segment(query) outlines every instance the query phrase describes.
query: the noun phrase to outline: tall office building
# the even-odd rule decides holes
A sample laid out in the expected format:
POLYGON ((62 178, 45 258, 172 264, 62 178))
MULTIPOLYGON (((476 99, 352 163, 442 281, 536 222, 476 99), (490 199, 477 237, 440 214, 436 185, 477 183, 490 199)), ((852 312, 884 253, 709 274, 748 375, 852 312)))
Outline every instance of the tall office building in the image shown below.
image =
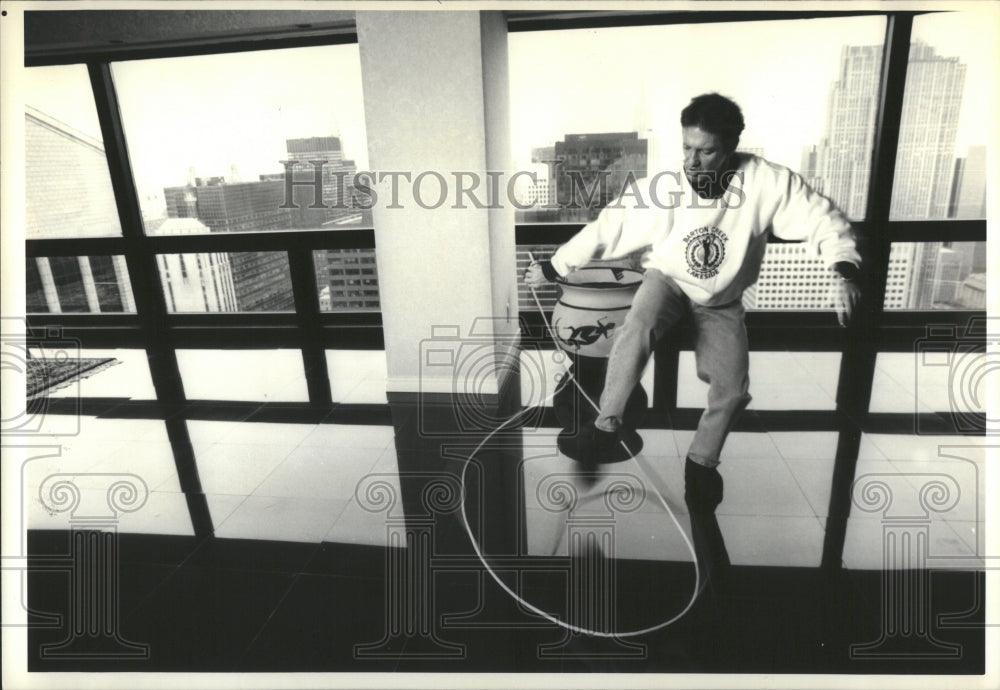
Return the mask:
POLYGON ((986 219, 986 193, 987 189, 986 172, 987 163, 985 146, 969 146, 966 157, 956 159, 956 172, 955 181, 952 188, 953 193, 952 200, 949 206, 949 217, 961 219, 986 219))
POLYGON ((334 312, 357 311, 378 311, 380 307, 376 261, 374 249, 337 249, 325 251, 324 273, 319 275, 320 267, 317 260, 317 276, 322 285, 319 292, 321 310, 334 312))
POLYGON ((921 42, 915 42, 910 49, 908 73, 900 128, 893 196, 890 213, 894 219, 946 218, 954 168, 956 135, 967 66, 956 57, 938 56, 934 48, 921 42))
MULTIPOLYGON (((969 180, 970 161, 960 165, 961 179, 953 184, 955 173, 955 142, 966 68, 955 58, 938 56, 934 48, 916 41, 911 47, 891 211, 893 219, 942 218, 949 216, 949 204, 957 215, 965 189, 965 212, 980 206, 985 195, 985 176, 969 180)), ((883 46, 843 46, 838 77, 830 87, 824 136, 818 147, 804 147, 800 172, 813 188, 831 198, 851 219, 864 217, 872 150, 883 46)), ((891 250, 886 290, 885 309, 927 309, 955 305, 963 281, 973 269, 971 255, 981 243, 958 243, 950 247, 939 243, 894 243, 891 250)), ((756 287, 744 295, 744 305, 759 309, 792 308, 811 309, 833 307, 825 298, 832 277, 800 248, 770 247, 756 287)), ((969 156, 976 155, 976 169, 985 170, 985 152, 972 147, 969 156)))
POLYGON ((851 218, 864 217, 868 181, 873 143, 882 53, 882 45, 872 46, 846 46, 842 48, 838 79, 831 84, 828 97, 826 120, 823 138, 818 148, 814 176, 822 180, 823 193, 829 197, 851 218))
MULTIPOLYGON (((26 238, 104 236, 121 234, 104 148, 101 142, 28 105, 25 112, 26 238)), ((123 255, 106 256, 54 257, 29 257, 26 262, 26 308, 29 313, 92 312, 134 312, 135 305, 123 255)))
POLYGON ((647 175, 647 140, 639 138, 637 131, 616 133, 573 134, 567 135, 564 140, 556 143, 554 149, 555 158, 560 161, 555 184, 556 200, 561 209, 560 220, 588 221, 596 218, 602 208, 619 196, 629 176, 639 179, 647 175))
MULTIPOLYGON (((238 312, 238 306, 229 253, 207 253, 157 254, 156 259, 168 312, 238 312)), ((146 224, 146 234, 200 234, 209 232, 208 228, 194 217, 173 217, 146 224)))
MULTIPOLYGON (((222 178, 194 178, 194 185, 165 188, 164 194, 169 218, 196 218, 212 232, 244 232, 262 230, 288 229, 292 227, 292 210, 281 208, 284 198, 284 183, 280 180, 228 183, 222 178)), ((283 252, 248 251, 229 253, 229 261, 238 311, 284 311, 295 309, 287 255, 283 252)))
POLYGON ((354 160, 345 160, 340 138, 332 136, 319 136, 286 140, 287 160, 292 163, 290 167, 296 182, 312 182, 316 176, 313 161, 327 161, 321 165, 321 203, 328 208, 309 208, 316 205, 315 189, 307 185, 294 185, 292 192, 293 203, 298 207, 293 222, 296 228, 316 228, 359 223, 364 222, 365 212, 356 205, 356 189, 353 182, 357 169, 354 160))

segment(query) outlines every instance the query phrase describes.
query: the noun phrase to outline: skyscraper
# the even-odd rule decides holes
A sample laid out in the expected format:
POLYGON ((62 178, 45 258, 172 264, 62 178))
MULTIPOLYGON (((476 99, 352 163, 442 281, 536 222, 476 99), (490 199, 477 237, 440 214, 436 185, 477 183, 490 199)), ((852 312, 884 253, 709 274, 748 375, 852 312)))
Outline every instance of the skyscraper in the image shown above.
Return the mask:
POLYGON ((986 174, 987 163, 985 146, 970 146, 966 157, 962 159, 961 174, 956 176, 954 188, 955 193, 954 204, 954 217, 960 219, 979 219, 986 218, 986 191, 987 187, 986 174))
POLYGON ((882 51, 882 45, 869 46, 843 46, 841 53, 841 61, 838 79, 832 83, 829 92, 824 136, 818 148, 815 175, 822 180, 823 193, 833 200, 851 219, 864 217, 869 172, 874 134, 882 51))
POLYGON ((934 48, 918 41, 911 45, 899 138, 894 186, 890 215, 895 219, 926 219, 947 217, 952 177, 954 168, 956 135, 967 66, 956 57, 938 56, 934 48))
MULTIPOLYGON (((284 198, 284 183, 280 180, 228 183, 222 178, 214 177, 209 179, 196 178, 193 185, 165 188, 164 193, 169 218, 196 218, 213 232, 239 232, 287 229, 292 227, 292 210, 281 208, 284 198)), ((295 309, 287 255, 283 252, 249 251, 228 254, 238 311, 282 311, 295 309)))
POLYGON ((647 140, 639 138, 637 131, 616 133, 568 134, 563 141, 556 142, 554 149, 555 158, 560 161, 555 184, 556 200, 561 208, 560 220, 581 220, 588 221, 596 218, 602 208, 619 196, 626 181, 631 177, 637 179, 647 176, 647 140), (593 203, 587 198, 592 192, 593 203))
MULTIPOLYGON (((235 285, 230 264, 230 255, 226 253, 189 253, 185 254, 158 254, 156 259, 168 312, 229 312, 238 311, 235 285)), ((208 228, 193 217, 173 217, 152 224, 147 222, 146 234, 196 234, 208 232, 208 228)))
POLYGON ((321 168, 322 191, 320 200, 325 208, 309 208, 315 206, 314 189, 306 185, 293 186, 292 196, 294 204, 298 206, 293 222, 295 228, 317 228, 327 226, 363 222, 364 216, 362 209, 356 208, 354 178, 358 168, 353 160, 345 160, 340 138, 332 136, 319 136, 286 140, 287 160, 292 163, 290 167, 296 182, 310 182, 314 179, 315 171, 312 161, 326 161, 321 168))
MULTIPOLYGON (((955 58, 938 56, 934 48, 918 41, 911 45, 891 210, 893 219, 945 218, 949 213, 949 203, 957 214, 965 188, 966 209, 978 207, 985 195, 985 176, 966 182, 970 162, 960 165, 961 179, 955 181, 955 138, 964 84, 965 66, 955 58)), ((831 85, 823 139, 817 147, 804 147, 800 172, 813 188, 831 198, 851 219, 864 217, 872 150, 883 46, 843 46, 838 77, 831 85)), ((978 243, 961 243, 950 246, 939 243, 894 243, 891 248, 885 300, 885 309, 926 309, 956 304, 962 282, 973 268, 970 257, 978 243)), ((783 249, 770 247, 755 289, 744 296, 744 304, 758 308, 829 308, 833 305, 825 300, 830 278, 824 271, 817 272, 803 248, 783 249)), ((971 148, 970 158, 975 150, 977 170, 985 170, 985 153, 971 148)))

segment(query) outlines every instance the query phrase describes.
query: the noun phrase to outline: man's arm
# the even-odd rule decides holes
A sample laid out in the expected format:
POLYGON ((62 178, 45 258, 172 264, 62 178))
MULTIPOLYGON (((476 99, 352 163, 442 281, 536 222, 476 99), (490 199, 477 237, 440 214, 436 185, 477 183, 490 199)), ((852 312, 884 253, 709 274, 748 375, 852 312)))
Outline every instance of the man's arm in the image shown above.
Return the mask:
POLYGON ((772 233, 782 239, 804 241, 811 250, 825 261, 827 265, 838 277, 831 295, 841 326, 847 326, 859 301, 861 293, 859 283, 861 259, 855 235, 848 219, 829 199, 811 189, 798 174, 789 172, 783 197, 772 220, 772 233))
POLYGON ((549 261, 533 262, 525 276, 525 281, 530 285, 536 286, 570 273, 599 255, 603 258, 613 258, 626 255, 642 244, 649 244, 648 238, 640 237, 646 231, 638 227, 634 217, 628 223, 626 219, 630 212, 641 200, 630 194, 621 197, 601 210, 598 218, 585 226, 555 252, 549 261))

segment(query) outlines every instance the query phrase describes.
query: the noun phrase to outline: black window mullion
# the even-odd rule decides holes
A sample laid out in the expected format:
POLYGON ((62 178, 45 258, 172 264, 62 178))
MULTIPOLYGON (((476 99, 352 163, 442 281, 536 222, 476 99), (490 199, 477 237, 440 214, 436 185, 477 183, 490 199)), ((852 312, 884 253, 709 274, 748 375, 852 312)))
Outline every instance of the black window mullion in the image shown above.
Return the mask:
POLYGON ((325 349, 322 340, 322 331, 315 265, 312 248, 300 244, 288 250, 288 257, 298 324, 302 337, 302 354, 309 398, 310 402, 316 404, 332 404, 332 398, 325 349))
POLYGON ((849 327, 842 357, 837 394, 839 434, 824 543, 822 567, 832 569, 841 568, 847 522, 851 507, 851 496, 861 439, 861 430, 869 409, 882 320, 891 237, 884 229, 888 223, 893 186, 913 18, 912 13, 894 13, 888 16, 880 88, 880 92, 862 243, 864 259, 861 282, 863 293, 858 312, 849 327))
POLYGON ((124 241, 124 254, 137 312, 146 342, 146 349, 152 381, 159 401, 163 403, 184 403, 185 398, 175 350, 170 340, 170 330, 166 323, 166 305, 160 284, 159 271, 154 254, 146 242, 140 206, 127 150, 123 125, 117 96, 113 82, 110 63, 88 63, 88 68, 124 241))

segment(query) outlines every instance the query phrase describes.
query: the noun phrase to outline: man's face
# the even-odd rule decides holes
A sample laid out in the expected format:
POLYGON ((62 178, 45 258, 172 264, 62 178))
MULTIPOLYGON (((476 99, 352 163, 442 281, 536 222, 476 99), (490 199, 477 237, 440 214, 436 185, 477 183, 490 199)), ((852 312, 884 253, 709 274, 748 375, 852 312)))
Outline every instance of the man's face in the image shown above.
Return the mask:
POLYGON ((697 189, 702 185, 719 180, 720 175, 726 168, 732 153, 723 143, 719 137, 707 132, 696 126, 690 126, 682 129, 685 174, 692 185, 697 189))

